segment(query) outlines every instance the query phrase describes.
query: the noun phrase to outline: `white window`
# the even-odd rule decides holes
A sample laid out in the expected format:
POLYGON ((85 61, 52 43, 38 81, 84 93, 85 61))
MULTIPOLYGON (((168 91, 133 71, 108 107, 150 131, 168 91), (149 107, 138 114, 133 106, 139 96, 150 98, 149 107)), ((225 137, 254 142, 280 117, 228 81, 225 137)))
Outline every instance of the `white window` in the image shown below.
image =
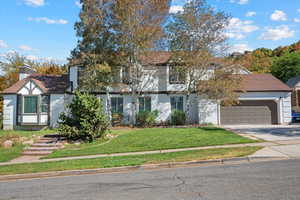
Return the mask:
POLYGON ((183 100, 183 96, 172 96, 174 97, 170 97, 171 105, 171 110, 175 110, 184 111, 183 100))

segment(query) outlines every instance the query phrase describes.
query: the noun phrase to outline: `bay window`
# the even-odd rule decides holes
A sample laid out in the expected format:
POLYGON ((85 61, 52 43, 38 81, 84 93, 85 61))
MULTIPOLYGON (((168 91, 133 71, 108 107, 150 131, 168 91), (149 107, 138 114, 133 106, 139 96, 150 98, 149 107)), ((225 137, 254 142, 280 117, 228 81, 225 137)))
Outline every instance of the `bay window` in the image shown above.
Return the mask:
POLYGON ((25 114, 36 114, 38 111, 38 96, 24 96, 24 101, 23 105, 24 111, 23 109, 24 113, 25 114))

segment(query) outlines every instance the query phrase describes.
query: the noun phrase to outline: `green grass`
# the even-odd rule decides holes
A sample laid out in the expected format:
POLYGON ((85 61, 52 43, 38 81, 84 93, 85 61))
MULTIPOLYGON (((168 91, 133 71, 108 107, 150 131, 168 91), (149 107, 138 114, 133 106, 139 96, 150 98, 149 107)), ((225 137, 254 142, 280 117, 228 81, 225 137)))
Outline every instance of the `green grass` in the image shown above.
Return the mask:
POLYGON ((25 145, 21 145, 19 144, 17 145, 16 145, 11 148, 7 149, 0 147, 0 162, 6 162, 18 157, 19 157, 23 150, 24 146, 25 145))
POLYGON ((0 137, 5 135, 10 134, 18 135, 22 137, 27 137, 29 138, 33 136, 33 135, 38 136, 40 136, 48 134, 52 134, 57 132, 57 130, 53 130, 47 129, 45 130, 36 131, 14 130, 7 130, 9 131, 4 130, 0 130, 0 137))
POLYGON ((204 128, 156 128, 142 129, 119 131, 114 129, 113 134, 118 134, 119 136, 109 141, 100 140, 92 143, 88 143, 78 146, 72 145, 68 146, 64 149, 56 151, 46 157, 47 158, 67 157, 74 156, 90 155, 110 153, 134 152, 155 150, 172 149, 192 147, 199 147, 217 145, 249 143, 256 142, 256 141, 246 138, 220 128, 208 127, 204 128))
POLYGON ((46 172, 54 171, 73 170, 85 169, 106 168, 125 166, 133 166, 145 164, 161 163, 176 162, 184 161, 201 160, 224 158, 239 157, 246 156, 252 154, 262 147, 240 147, 238 148, 223 148, 202 150, 192 151, 178 152, 157 154, 139 155, 131 156, 126 156, 112 157, 89 159, 73 160, 41 163, 21 164, 10 165, 4 166, 0 166, 0 175, 19 174, 29 173, 46 172))
POLYGON ((18 157, 22 155, 21 154, 25 146, 26 145, 21 145, 19 141, 20 137, 26 137, 29 139, 33 138, 34 134, 35 136, 39 136, 47 134, 51 134, 57 132, 54 130, 32 131, 28 131, 16 130, 8 131, 0 130, 0 162, 6 162, 18 157), (2 144, 5 140, 10 140, 14 141, 15 145, 11 148, 6 149, 2 147, 1 148, 2 144))

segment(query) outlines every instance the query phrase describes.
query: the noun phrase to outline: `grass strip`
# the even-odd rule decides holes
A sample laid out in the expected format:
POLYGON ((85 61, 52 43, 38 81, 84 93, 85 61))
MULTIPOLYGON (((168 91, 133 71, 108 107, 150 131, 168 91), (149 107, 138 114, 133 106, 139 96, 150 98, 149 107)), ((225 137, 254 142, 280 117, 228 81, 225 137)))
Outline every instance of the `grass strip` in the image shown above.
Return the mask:
POLYGON ((72 160, 51 162, 39 163, 17 164, 12 165, 0 166, 0 175, 4 175, 21 174, 29 173, 48 172, 54 171, 75 170, 85 169, 106 168, 126 166, 133 166, 145 164, 152 164, 174 162, 178 162, 198 160, 206 160, 224 158, 241 157, 246 156, 252 154, 262 147, 240 147, 236 148, 224 148, 190 151, 178 152, 155 154, 141 155, 125 156, 111 157, 90 159, 86 159, 72 160))

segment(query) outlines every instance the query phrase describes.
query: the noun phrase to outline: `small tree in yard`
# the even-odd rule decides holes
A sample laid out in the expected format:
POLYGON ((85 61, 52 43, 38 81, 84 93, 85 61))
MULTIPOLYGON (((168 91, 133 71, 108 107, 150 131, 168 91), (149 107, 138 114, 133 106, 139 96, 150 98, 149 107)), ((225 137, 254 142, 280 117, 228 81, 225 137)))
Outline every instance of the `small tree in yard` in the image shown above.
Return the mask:
POLYGON ((105 113, 104 112, 101 100, 97 98, 97 97, 87 93, 82 93, 77 91, 72 101, 68 106, 69 112, 61 114, 60 118, 59 127, 59 133, 63 136, 69 138, 67 139, 76 140, 92 141, 97 138, 104 137, 107 130, 109 126, 109 122, 105 113))

